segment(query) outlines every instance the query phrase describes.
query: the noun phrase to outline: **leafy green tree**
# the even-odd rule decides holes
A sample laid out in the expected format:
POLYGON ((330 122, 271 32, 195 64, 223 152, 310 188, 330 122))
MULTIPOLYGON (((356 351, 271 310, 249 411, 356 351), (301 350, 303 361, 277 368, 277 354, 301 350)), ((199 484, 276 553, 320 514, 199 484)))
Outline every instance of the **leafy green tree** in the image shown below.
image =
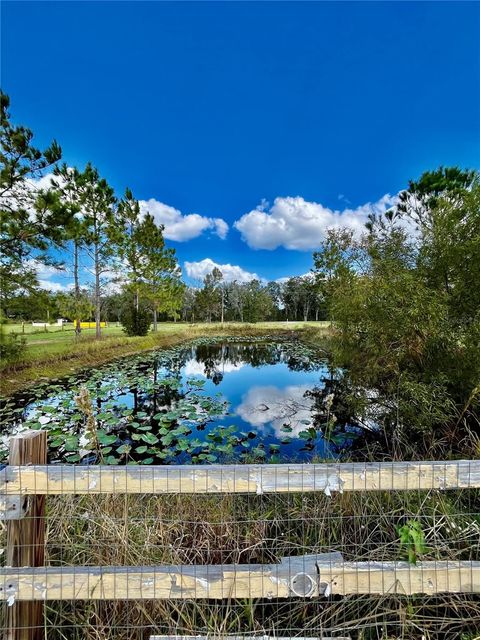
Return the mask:
POLYGON ((466 193, 470 190, 477 178, 474 170, 463 170, 457 167, 441 167, 436 170, 424 172, 418 181, 411 180, 407 189, 400 193, 398 205, 392 211, 393 213, 410 219, 423 230, 432 228, 436 222, 436 211, 440 201, 447 201, 454 206, 462 201, 466 193))
POLYGON ((236 281, 233 281, 227 285, 227 297, 231 318, 243 322, 244 320, 244 311, 246 299, 246 290, 243 284, 236 281))
POLYGON ((196 292, 194 288, 190 287, 185 287, 183 296, 182 307, 182 317, 184 321, 191 320, 189 321, 193 323, 195 320, 195 300, 196 292))
POLYGON ((180 280, 180 273, 173 249, 166 248, 162 225, 157 225, 151 214, 142 215, 138 201, 133 196, 131 191, 127 188, 124 198, 120 201, 117 214, 116 237, 121 261, 120 268, 126 271, 126 281, 125 290, 133 294, 133 305, 140 316, 140 299, 147 301, 152 305, 154 331, 157 331, 159 313, 165 313, 176 320, 183 298, 183 285, 180 280))
POLYGON ((347 231, 330 231, 320 251, 314 254, 317 278, 321 281, 327 295, 330 316, 334 322, 334 332, 331 342, 334 365, 346 368, 346 377, 357 390, 349 397, 357 403, 357 414, 370 413, 383 427, 394 452, 404 455, 420 433, 423 444, 440 439, 438 430, 452 442, 454 434, 464 433, 478 425, 478 412, 480 389, 480 270, 480 186, 478 176, 470 173, 443 169, 438 172, 430 172, 411 185, 411 192, 402 197, 399 209, 370 220, 366 234, 359 239, 347 231), (415 194, 414 202, 422 201, 422 209, 409 207, 415 194))
POLYGON ((244 285, 245 290, 244 315, 244 321, 253 323, 268 319, 272 313, 273 307, 272 299, 267 288, 263 286, 258 280, 252 280, 244 285))
POLYGON ((168 318, 172 318, 176 322, 180 315, 183 303, 184 293, 186 288, 185 284, 181 281, 179 273, 176 273, 165 280, 165 293, 162 305, 162 311, 166 314, 168 318))
POLYGON ((87 321, 93 316, 95 308, 89 291, 84 288, 80 288, 79 291, 74 290, 70 292, 57 294, 56 301, 61 316, 70 319, 76 323, 80 317, 87 321))
POLYGON ((59 312, 56 302, 56 297, 46 290, 40 289, 34 289, 30 292, 26 292, 21 290, 14 295, 12 295, 2 301, 2 314, 6 317, 14 319, 18 321, 45 321, 50 317, 54 317, 59 312))
POLYGON ((44 171, 55 165, 61 157, 61 147, 54 141, 43 152, 32 145, 33 134, 31 130, 23 126, 16 126, 11 123, 9 111, 9 97, 0 91, 0 256, 0 287, 2 297, 7 297, 20 289, 32 291, 37 285, 36 271, 32 263, 33 256, 37 262, 52 263, 46 252, 52 243, 59 243, 63 240, 64 226, 68 218, 68 213, 63 209, 54 193, 50 189, 42 190, 38 189, 35 180, 41 177, 44 171))
POLYGON ((302 278, 298 277, 291 277, 283 285, 282 295, 283 303, 285 307, 287 319, 295 320, 299 320, 299 313, 302 307, 302 300, 303 296, 302 285, 302 278))
POLYGON ((273 313, 276 319, 280 319, 281 317, 280 307, 282 306, 282 285, 278 282, 272 281, 267 283, 266 289, 272 301, 273 309, 273 313))
POLYGON ((221 313, 222 301, 222 295, 220 287, 223 277, 222 272, 215 266, 211 273, 207 273, 203 281, 203 288, 197 292, 196 300, 196 304, 199 315, 208 322, 211 322, 214 317, 219 317, 221 313))

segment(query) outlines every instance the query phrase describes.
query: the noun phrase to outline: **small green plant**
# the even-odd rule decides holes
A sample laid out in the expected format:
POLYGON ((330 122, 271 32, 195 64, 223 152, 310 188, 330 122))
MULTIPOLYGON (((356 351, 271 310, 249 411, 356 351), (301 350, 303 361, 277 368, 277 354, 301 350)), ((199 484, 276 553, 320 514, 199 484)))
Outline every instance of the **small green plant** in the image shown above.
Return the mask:
POLYGON ((400 537, 400 542, 403 549, 406 553, 407 558, 409 563, 416 564, 418 558, 426 552, 425 538, 421 523, 417 520, 409 519, 405 524, 398 528, 398 533, 400 537))

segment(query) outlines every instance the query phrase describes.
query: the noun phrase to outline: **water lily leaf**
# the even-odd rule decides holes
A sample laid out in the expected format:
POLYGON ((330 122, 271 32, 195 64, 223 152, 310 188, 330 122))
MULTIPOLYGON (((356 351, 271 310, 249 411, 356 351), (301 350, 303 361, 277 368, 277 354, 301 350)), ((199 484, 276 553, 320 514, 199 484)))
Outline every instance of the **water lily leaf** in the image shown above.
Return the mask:
POLYGON ((298 437, 305 440, 310 440, 311 438, 309 431, 301 431, 298 433, 298 437))
POLYGON ((135 448, 135 452, 141 454, 146 453, 148 450, 148 446, 144 445, 140 445, 142 446, 138 446, 135 448))
POLYGON ((146 433, 142 433, 141 436, 141 440, 148 443, 149 444, 155 444, 160 440, 153 434, 148 432, 146 433))
POLYGON ((71 463, 78 462, 81 458, 79 454, 71 454, 73 455, 69 455, 65 458, 68 463, 71 463))
POLYGON ((79 445, 79 441, 78 436, 74 435, 68 435, 65 440, 65 444, 64 444, 66 452, 67 451, 74 451, 78 449, 79 445))
POLYGON ((117 436, 115 435, 109 435, 107 434, 103 431, 98 431, 96 435, 97 439, 100 444, 105 445, 114 444, 117 440, 117 436))
POLYGON ((128 454, 130 451, 131 450, 131 446, 127 444, 124 444, 117 448, 117 453, 124 454, 128 454))

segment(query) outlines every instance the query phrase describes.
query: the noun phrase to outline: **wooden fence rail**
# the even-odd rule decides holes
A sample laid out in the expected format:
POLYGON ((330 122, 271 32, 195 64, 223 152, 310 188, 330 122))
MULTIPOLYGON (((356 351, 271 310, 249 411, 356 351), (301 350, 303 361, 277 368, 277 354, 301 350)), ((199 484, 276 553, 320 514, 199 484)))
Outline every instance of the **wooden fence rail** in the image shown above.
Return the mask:
POLYGON ((370 594, 393 594, 480 593, 480 562, 463 561, 427 561, 413 565, 406 562, 326 562, 320 558, 316 562, 310 555, 284 559, 277 565, 248 564, 244 565, 182 565, 142 567, 74 567, 4 568, 0 570, 0 599, 11 601, 80 600, 211 599, 216 600, 234 598, 308 598, 335 595, 370 594))
POLYGON ((51 465, 9 466, 0 471, 0 494, 4 499, 11 495, 124 494, 202 494, 241 493, 248 494, 310 492, 361 491, 396 490, 461 489, 480 488, 480 460, 459 460, 455 461, 344 463, 305 464, 186 465, 165 466, 51 465))

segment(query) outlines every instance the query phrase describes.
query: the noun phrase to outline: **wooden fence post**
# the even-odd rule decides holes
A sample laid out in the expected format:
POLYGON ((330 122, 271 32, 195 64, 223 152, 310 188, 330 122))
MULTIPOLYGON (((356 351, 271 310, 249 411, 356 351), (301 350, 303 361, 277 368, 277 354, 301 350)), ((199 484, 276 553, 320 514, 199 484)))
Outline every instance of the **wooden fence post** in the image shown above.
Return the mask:
MULTIPOLYGON (((6 565, 14 567, 36 567, 44 565, 45 551, 45 495, 32 495, 27 498, 29 502, 25 517, 17 520, 9 520, 7 524, 7 536, 6 565)), ((6 640, 41 640, 44 636, 43 610, 44 604, 40 602, 15 602, 7 609, 7 625, 6 640)), ((10 438, 9 465, 25 465, 36 464, 43 465, 47 463, 47 431, 32 431, 10 438)))

